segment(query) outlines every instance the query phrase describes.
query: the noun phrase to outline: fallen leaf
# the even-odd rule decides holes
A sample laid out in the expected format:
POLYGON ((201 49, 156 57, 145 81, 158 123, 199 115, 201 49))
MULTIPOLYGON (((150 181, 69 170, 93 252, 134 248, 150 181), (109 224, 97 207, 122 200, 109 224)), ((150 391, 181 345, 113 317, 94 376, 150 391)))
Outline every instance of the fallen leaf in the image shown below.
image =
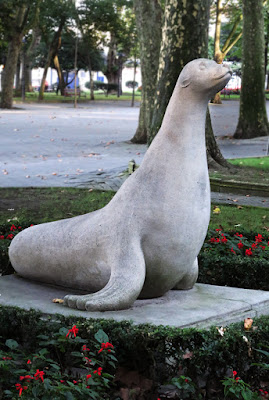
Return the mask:
POLYGON ((53 172, 52 175, 54 175, 54 176, 58 174, 55 172, 53 172))
POLYGON ((224 329, 222 325, 220 328, 216 327, 216 328, 221 336, 224 336, 224 334, 226 330, 225 327, 224 329))
POLYGON ((63 299, 56 298, 52 300, 53 303, 57 303, 61 304, 65 302, 64 301, 63 299))
POLYGON ((232 199, 233 202, 238 202, 238 199, 232 199))
POLYGON ((237 209, 243 209, 243 207, 241 206, 237 206, 237 209))
POLYGON ((27 174, 26 178, 30 178, 29 174, 28 176, 27 174))
POLYGON ((213 213, 214 214, 220 214, 221 212, 220 208, 218 206, 214 206, 213 213))
POLYGON ((244 321, 244 328, 247 332, 248 331, 251 329, 253 323, 253 319, 249 318, 246 318, 244 321))

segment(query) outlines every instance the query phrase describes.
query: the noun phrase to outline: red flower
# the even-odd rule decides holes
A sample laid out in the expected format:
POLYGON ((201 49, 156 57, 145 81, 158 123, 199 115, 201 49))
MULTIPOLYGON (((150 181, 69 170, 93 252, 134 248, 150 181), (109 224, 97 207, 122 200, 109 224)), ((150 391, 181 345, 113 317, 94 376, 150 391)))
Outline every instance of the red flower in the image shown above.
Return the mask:
POLYGON ((0 240, 1 240, 5 239, 4 235, 0 235, 0 240))
POLYGON ((235 249, 234 251, 233 247, 229 250, 234 254, 236 254, 235 249))
POLYGON ((66 336, 67 337, 71 334, 72 336, 73 334, 75 338, 76 336, 76 335, 78 332, 79 331, 78 328, 77 329, 75 324, 68 332, 66 336))
POLYGON ((60 380, 61 383, 65 383, 65 380, 60 380))
POLYGON ((237 375, 237 371, 233 371, 233 376, 235 377, 237 375))
POLYGON ((43 383, 44 381, 44 374, 46 374, 42 371, 39 371, 39 369, 37 369, 35 374, 34 375, 34 376, 36 379, 37 380, 40 378, 43 383))
POLYGON ((20 397, 23 391, 23 390, 27 390, 28 387, 26 386, 22 386, 21 384, 17 383, 16 385, 15 383, 16 389, 17 390, 19 390, 19 397, 20 397))
POLYGON ((212 243, 215 243, 216 241, 216 239, 214 237, 210 239, 211 244, 212 243))
POLYGON ((12 357, 2 357, 2 359, 6 361, 7 360, 12 360, 12 357))
POLYGON ((219 229, 216 229, 217 232, 221 232, 222 230, 218 228, 219 229))
POLYGON ((75 380, 74 381, 73 379, 73 383, 76 384, 79 382, 75 380))
POLYGON ((18 225, 18 229, 21 229, 23 227, 19 226, 18 225))
POLYGON ((93 376, 90 374, 86 376, 86 378, 87 380, 93 376))
POLYGON ((241 238, 244 236, 241 234, 240 234, 238 232, 234 235, 241 238))
POLYGON ((9 234, 9 236, 8 234, 6 238, 9 239, 13 239, 14 235, 13 234, 9 234))
POLYGON ((245 255, 250 256, 253 254, 251 248, 247 249, 246 248, 245 255))
MULTIPOLYGON (((102 343, 101 348, 98 352, 99 353, 100 353, 105 349, 114 348, 114 347, 111 343, 107 342, 106 343, 102 343)), ((110 350, 107 351, 110 352, 110 350)))
POLYGON ((17 230, 16 226, 13 224, 10 229, 12 231, 17 230))
POLYGON ((103 367, 98 367, 98 369, 94 371, 94 374, 99 374, 97 375, 101 376, 102 368, 103 367))
POLYGON ((88 346, 84 345, 83 344, 82 350, 85 351, 89 351, 90 349, 86 347, 88 346))
POLYGON ((87 358, 89 357, 84 357, 85 360, 87 365, 90 365, 91 363, 91 359, 87 358))
POLYGON ((263 238, 264 237, 260 234, 256 235, 258 236, 255 236, 256 243, 257 242, 259 242, 257 243, 262 242, 263 238))
POLYGON ((242 242, 239 242, 237 245, 239 249, 242 249, 244 246, 242 242))
POLYGON ((220 239, 218 238, 216 238, 216 242, 219 243, 220 241, 220 239))
POLYGON ((260 248, 264 251, 265 250, 265 246, 260 245, 260 248))
POLYGON ((32 363, 30 359, 28 359, 27 364, 31 364, 32 363))
POLYGON ((222 243, 226 244, 227 243, 227 239, 224 235, 221 240, 222 243))
POLYGON ((26 382, 30 382, 31 379, 35 379, 30 375, 26 375, 24 376, 20 376, 20 380, 26 380, 26 382))
POLYGON ((234 379, 238 382, 240 378, 238 377, 237 377, 234 379))
POLYGON ((189 382, 187 378, 186 377, 185 381, 187 384, 189 382))
POLYGON ((257 243, 254 243, 251 245, 252 249, 258 248, 257 247, 257 243))

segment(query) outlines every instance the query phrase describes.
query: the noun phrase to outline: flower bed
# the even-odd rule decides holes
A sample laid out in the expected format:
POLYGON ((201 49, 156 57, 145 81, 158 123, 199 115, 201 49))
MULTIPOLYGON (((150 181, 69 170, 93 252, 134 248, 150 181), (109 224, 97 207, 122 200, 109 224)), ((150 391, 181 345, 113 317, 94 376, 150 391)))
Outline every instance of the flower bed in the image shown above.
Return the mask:
POLYGON ((79 329, 74 324, 71 329, 60 328, 58 332, 53 332, 45 335, 44 333, 37 336, 38 344, 34 353, 28 353, 27 348, 23 346, 13 339, 8 339, 0 343, 0 398, 11 399, 17 398, 50 400, 63 399, 83 399, 104 400, 110 398, 108 394, 111 389, 113 376, 105 370, 114 372, 117 360, 114 355, 114 346, 108 342, 108 336, 101 330, 96 332, 89 348, 87 341, 78 336, 79 329))
POLYGON ((247 232, 240 233, 236 232, 223 233, 221 229, 217 229, 214 231, 209 231, 208 235, 199 255, 199 282, 204 283, 208 283, 223 286, 223 285, 237 287, 252 289, 269 290, 269 237, 259 233, 247 232))
POLYGON ((238 398, 251 399, 268 398, 268 374, 264 367, 269 355, 262 344, 269 343, 269 317, 256 318, 251 326, 244 326, 243 322, 225 327, 213 327, 209 330, 181 329, 160 326, 142 325, 138 326, 126 321, 98 320, 59 316, 50 320, 35 311, 26 311, 11 307, 0 307, 0 399, 12 398, 39 399, 100 399, 119 400, 123 398, 136 400, 179 399, 211 399, 217 400, 238 398), (167 382, 170 382, 177 391, 177 397, 167 397, 167 382))

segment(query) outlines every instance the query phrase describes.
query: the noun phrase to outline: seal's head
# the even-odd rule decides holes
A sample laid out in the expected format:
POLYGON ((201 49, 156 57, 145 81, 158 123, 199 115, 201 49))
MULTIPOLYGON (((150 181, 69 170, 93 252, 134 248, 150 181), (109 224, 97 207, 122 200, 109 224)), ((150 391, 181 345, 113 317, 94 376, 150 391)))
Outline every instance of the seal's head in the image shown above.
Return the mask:
POLYGON ((183 88, 188 88, 196 93, 200 92, 202 94, 207 95, 209 99, 216 93, 222 89, 228 82, 231 77, 232 73, 230 67, 226 64, 217 64, 215 61, 201 58, 200 59, 196 59, 188 63, 183 69, 179 77, 178 81, 178 85, 183 88))

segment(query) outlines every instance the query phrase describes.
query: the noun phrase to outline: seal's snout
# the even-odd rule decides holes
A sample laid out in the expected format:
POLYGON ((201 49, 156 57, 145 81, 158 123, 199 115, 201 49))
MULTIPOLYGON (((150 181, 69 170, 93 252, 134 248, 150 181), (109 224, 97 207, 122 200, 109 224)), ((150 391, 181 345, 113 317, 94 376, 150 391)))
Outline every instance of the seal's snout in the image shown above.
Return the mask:
POLYGON ((227 73, 230 73, 228 74, 232 75, 232 71, 230 67, 227 63, 223 63, 222 66, 222 67, 227 69, 228 70, 227 73))

